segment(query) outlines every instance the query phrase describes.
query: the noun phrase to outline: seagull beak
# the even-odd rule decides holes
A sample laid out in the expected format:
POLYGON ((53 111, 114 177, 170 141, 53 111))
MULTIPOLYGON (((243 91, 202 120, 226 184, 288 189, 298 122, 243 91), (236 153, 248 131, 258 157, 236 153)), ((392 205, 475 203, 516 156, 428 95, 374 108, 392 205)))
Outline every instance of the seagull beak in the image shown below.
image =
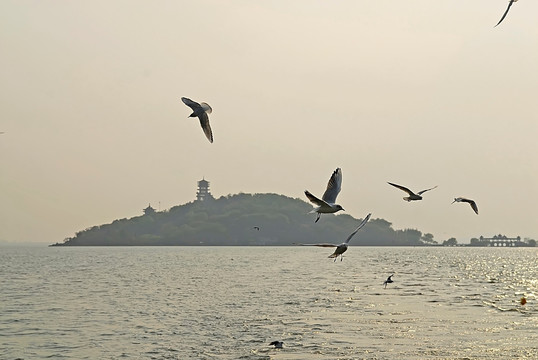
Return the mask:
POLYGON ((457 201, 454 200, 451 204, 455 203, 457 201))

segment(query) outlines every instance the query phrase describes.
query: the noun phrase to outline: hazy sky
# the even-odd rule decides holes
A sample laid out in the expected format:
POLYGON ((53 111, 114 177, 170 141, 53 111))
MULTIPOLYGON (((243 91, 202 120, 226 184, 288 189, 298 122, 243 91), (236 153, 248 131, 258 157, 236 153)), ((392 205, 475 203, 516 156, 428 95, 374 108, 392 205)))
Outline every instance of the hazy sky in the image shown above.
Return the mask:
POLYGON ((523 0, 514 4, 502 25, 494 27, 508 5, 508 0, 434 1, 430 0, 268 1, 40 1, 0 1, 0 132, 0 213, 0 241, 54 243, 85 228, 139 215, 148 204, 162 210, 194 200, 197 181, 204 177, 211 182, 212 195, 271 192, 304 199, 305 188, 320 197, 333 170, 342 167, 343 185, 338 200, 348 214, 359 218, 370 212, 393 223, 395 229, 412 228, 432 233, 438 242, 453 236, 465 243, 472 237, 499 234, 538 238, 538 1, 523 0), (211 104, 214 144, 207 142, 197 119, 189 119, 190 110, 180 100, 181 95, 211 104), (389 180, 417 191, 439 185, 418 202, 408 203, 401 199, 406 194, 386 184, 389 180), (457 195, 476 199, 481 215, 475 215, 467 204, 450 204, 457 195))

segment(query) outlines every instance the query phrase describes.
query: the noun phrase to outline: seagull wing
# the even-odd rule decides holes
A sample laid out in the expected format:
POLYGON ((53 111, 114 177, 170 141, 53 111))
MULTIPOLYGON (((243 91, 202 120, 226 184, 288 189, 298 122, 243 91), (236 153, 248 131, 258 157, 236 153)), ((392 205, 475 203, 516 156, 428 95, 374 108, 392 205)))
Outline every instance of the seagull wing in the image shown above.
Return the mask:
POLYGON ((367 223, 370 218, 371 214, 370 212, 359 225, 348 237, 345 242, 347 244, 356 233, 367 223))
POLYGON ((336 247, 339 245, 324 243, 320 244, 298 244, 296 245, 305 246, 309 246, 326 247, 336 247))
POLYGON ((515 1, 518 1, 516 0, 510 0, 507 8, 502 17, 499 21, 495 26, 495 27, 499 25, 504 19, 508 13, 510 8, 515 1))
POLYGON ((206 112, 204 112, 199 116, 200 124, 206 136, 211 143, 213 143, 213 137, 212 132, 209 121, 209 118, 206 112))
POLYGON ((310 191, 305 190, 305 194, 310 201, 318 206, 329 207, 331 206, 325 201, 318 198, 309 192, 310 191))
POLYGON ((210 114, 212 112, 212 108, 207 103, 203 102, 200 105, 203 110, 208 114, 210 114))
POLYGON ((200 104, 188 98, 184 97, 182 97, 181 100, 194 111, 200 108, 201 106, 200 104))
POLYGON ((478 214, 478 208, 476 202, 472 200, 468 200, 465 202, 468 202, 472 208, 475 213, 478 214))
POLYGON ((403 192, 407 192, 410 195, 415 195, 412 191, 407 188, 403 186, 399 185, 389 182, 387 183, 399 189, 405 191, 403 192))
POLYGON ((469 203, 471 207, 476 214, 478 214, 478 209, 477 205, 475 201, 467 198, 459 197, 454 200, 454 202, 458 201, 459 202, 464 202, 469 203))
POLYGON ((423 190, 417 193, 419 195, 423 194, 423 193, 434 189, 438 187, 436 186, 434 187, 429 189, 423 190))
POLYGON ((326 190, 321 198, 328 203, 334 204, 339 193, 341 189, 342 179, 342 172, 340 168, 337 168, 333 173, 328 183, 326 190))

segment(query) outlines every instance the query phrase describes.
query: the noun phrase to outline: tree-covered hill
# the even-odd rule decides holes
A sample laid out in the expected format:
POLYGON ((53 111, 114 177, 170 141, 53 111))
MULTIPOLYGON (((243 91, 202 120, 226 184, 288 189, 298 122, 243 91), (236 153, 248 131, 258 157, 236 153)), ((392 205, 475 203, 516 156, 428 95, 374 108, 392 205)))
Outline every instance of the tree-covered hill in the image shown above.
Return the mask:
MULTIPOLYGON (((124 246, 179 245, 290 245, 294 243, 316 243, 321 242, 342 243, 361 221, 346 214, 335 215, 323 214, 319 222, 314 224, 315 214, 307 214, 313 207, 302 200, 275 194, 238 194, 219 198, 193 202, 174 207, 167 211, 159 212, 150 212, 144 215, 127 219, 116 220, 109 224, 92 227, 79 232, 75 236, 53 245, 74 246, 124 246)), ((376 219, 373 213, 373 219, 352 239, 352 245, 385 246, 414 246, 434 243, 433 236, 414 229, 394 230, 388 220, 376 219)))

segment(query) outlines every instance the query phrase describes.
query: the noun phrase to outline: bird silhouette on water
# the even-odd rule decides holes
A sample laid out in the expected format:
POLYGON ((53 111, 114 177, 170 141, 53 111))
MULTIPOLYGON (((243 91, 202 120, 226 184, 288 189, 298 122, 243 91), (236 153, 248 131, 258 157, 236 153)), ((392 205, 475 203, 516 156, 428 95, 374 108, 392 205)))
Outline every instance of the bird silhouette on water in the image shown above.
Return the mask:
POLYGON ((283 341, 274 341, 269 344, 270 345, 274 345, 274 347, 279 349, 283 348, 283 341))
POLYGON ((437 186, 424 190, 415 193, 409 189, 403 186, 389 182, 387 183, 409 194, 409 196, 403 198, 404 200, 409 202, 412 201, 416 201, 424 199, 421 195, 426 192, 434 189, 438 187, 437 186))
POLYGON ((210 126, 208 114, 212 113, 212 109, 206 102, 198 103, 186 97, 182 97, 181 99, 185 104, 191 108, 193 112, 188 117, 198 117, 202 128, 208 140, 213 144, 213 136, 212 131, 210 126))
POLYGON ((327 257, 334 258, 334 263, 339 255, 343 261, 343 253, 347 250, 349 242, 354 235, 367 223, 372 213, 369 213, 359 225, 348 237, 345 242, 338 245, 336 244, 329 244, 325 243, 321 244, 299 244, 302 246, 307 246, 330 247, 336 247, 335 252, 327 257))
POLYGON ((342 172, 340 168, 337 168, 333 173, 329 181, 326 189, 321 200, 312 194, 307 190, 305 190, 305 194, 309 200, 309 201, 318 206, 318 207, 313 209, 310 213, 317 212, 317 217, 314 223, 317 223, 322 213, 334 213, 339 211, 344 210, 341 205, 335 203, 338 195, 341 189, 342 181, 342 172))
POLYGON ((392 274, 384 281, 383 286, 384 284, 384 288, 386 288, 387 284, 392 283, 393 283, 392 276, 394 276, 394 274, 392 274))

